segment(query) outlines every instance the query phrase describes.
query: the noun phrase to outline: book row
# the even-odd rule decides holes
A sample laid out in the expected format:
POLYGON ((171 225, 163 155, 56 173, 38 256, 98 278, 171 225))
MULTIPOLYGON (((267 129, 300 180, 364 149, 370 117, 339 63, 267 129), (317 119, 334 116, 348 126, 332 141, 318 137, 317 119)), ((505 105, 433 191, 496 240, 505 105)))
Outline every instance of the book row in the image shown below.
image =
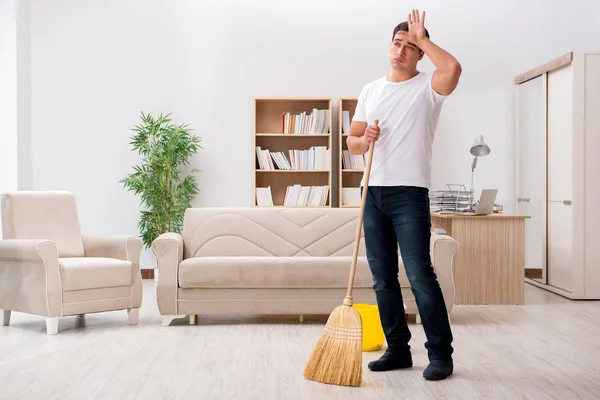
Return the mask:
POLYGON ((275 151, 273 152, 268 149, 264 149, 260 146, 256 146, 256 150, 258 162, 258 166, 260 170, 327 170, 330 168, 331 153, 327 146, 313 146, 306 150, 296 149, 291 149, 286 153, 282 151, 275 151))
POLYGON ((282 116, 282 133, 287 134, 329 134, 330 118, 329 110, 326 110, 314 108, 310 114, 304 112, 297 114, 289 113, 284 113, 282 116))
MULTIPOLYGON (((326 206, 328 202, 329 192, 329 185, 317 186, 305 186, 298 184, 287 186, 283 203, 282 206, 308 206, 317 207, 326 206)), ((274 205, 271 187, 256 187, 256 204, 259 206, 272 206, 274 205)))

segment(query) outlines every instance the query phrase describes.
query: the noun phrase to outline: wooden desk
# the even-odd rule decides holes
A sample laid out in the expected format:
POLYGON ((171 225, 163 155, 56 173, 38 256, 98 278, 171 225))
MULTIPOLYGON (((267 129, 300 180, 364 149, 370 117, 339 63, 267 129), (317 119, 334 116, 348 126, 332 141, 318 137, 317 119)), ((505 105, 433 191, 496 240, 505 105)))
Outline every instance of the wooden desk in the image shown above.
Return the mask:
POLYGON ((459 243, 459 249, 454 258, 453 271, 455 286, 455 304, 509 304, 522 305, 524 301, 524 279, 525 267, 524 262, 525 232, 525 216, 494 214, 488 216, 458 215, 441 215, 433 212, 431 216, 433 228, 442 228, 459 243))

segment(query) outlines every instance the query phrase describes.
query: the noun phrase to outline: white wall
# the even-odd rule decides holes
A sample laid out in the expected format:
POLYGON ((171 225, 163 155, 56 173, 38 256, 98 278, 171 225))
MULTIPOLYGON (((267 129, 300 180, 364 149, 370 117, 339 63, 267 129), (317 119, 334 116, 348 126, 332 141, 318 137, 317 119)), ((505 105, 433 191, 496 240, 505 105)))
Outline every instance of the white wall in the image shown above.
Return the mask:
POLYGON ((16 5, 17 31, 16 29, 17 52, 17 125, 18 130, 17 145, 17 166, 18 190, 33 190, 33 171, 32 152, 33 148, 31 126, 33 118, 31 106, 32 98, 31 71, 32 67, 31 58, 31 33, 29 0, 15 0, 16 5))
MULTIPOLYGON (((15 0, 0 0, 0 193, 17 189, 17 94, 16 27, 16 19, 15 0)), ((0 239, 2 237, 1 220, 0 221, 0 239)))
MULTIPOLYGON (((128 140, 142 110, 149 113, 172 112, 177 122, 189 122, 202 138, 204 147, 194 164, 203 170, 199 177, 201 191, 194 206, 253 205, 253 97, 258 96, 331 96, 336 104, 339 97, 356 96, 364 84, 389 72, 387 51, 393 28, 410 10, 398 0, 363 1, 353 0, 254 1, 228 0, 200 1, 147 0, 143 1, 31 0, 30 10, 31 40, 31 96, 32 186, 36 189, 64 189, 74 191, 78 199, 83 230, 90 233, 137 233, 138 200, 117 183, 137 160, 129 150, 128 140)), ((566 8, 562 0, 501 1, 493 5, 493 11, 484 11, 480 1, 416 0, 409 6, 427 10, 426 24, 434 42, 452 52, 463 65, 463 78, 455 94, 446 101, 435 143, 433 170, 433 188, 442 188, 445 183, 470 183, 470 143, 476 135, 482 134, 493 152, 479 162, 476 172, 476 187, 499 187, 498 201, 507 203, 514 198, 513 115, 513 76, 568 51, 600 51, 600 28, 595 28, 600 12, 591 2, 572 0, 566 8)), ((420 67, 428 71, 432 65, 425 60, 420 67)))

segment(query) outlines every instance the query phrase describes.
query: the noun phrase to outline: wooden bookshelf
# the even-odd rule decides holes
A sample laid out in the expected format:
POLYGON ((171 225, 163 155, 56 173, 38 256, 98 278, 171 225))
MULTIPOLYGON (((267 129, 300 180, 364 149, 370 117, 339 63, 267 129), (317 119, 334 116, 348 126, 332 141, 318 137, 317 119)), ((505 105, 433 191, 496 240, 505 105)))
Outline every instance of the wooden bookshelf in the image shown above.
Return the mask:
MULTIPOLYGON (((356 202, 353 204, 344 204, 343 197, 345 188, 353 188, 359 190, 361 181, 364 173, 364 165, 361 167, 358 160, 359 156, 353 156, 354 160, 350 165, 356 169, 344 168, 348 166, 344 161, 344 151, 348 150, 346 141, 349 133, 343 129, 345 124, 348 130, 357 105, 358 98, 341 98, 339 102, 338 111, 338 129, 339 133, 338 156, 338 169, 340 172, 339 180, 338 201, 339 207, 346 208, 360 207, 360 192, 354 195, 356 202), (346 123, 344 124, 344 111, 348 111, 348 117, 346 123)), ((346 158, 346 162, 350 161, 346 158)))
POLYGON ((332 111, 330 98, 255 98, 254 155, 255 163, 254 206, 280 207, 331 207, 332 193, 332 111), (266 188, 270 188, 270 198, 265 194, 266 188), (285 205, 286 193, 290 202, 285 205), (273 202, 267 204, 265 196, 273 202))

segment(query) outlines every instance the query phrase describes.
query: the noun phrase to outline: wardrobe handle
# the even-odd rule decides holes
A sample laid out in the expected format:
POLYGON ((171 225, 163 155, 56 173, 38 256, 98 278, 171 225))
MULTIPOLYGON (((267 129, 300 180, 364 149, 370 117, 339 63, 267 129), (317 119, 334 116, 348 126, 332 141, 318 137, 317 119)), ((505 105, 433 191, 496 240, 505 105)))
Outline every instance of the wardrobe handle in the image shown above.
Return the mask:
POLYGON ((517 201, 520 202, 530 202, 530 198, 519 198, 521 197, 517 198, 517 201))
POLYGON ((567 206, 571 206, 571 200, 563 200, 563 204, 567 206))

